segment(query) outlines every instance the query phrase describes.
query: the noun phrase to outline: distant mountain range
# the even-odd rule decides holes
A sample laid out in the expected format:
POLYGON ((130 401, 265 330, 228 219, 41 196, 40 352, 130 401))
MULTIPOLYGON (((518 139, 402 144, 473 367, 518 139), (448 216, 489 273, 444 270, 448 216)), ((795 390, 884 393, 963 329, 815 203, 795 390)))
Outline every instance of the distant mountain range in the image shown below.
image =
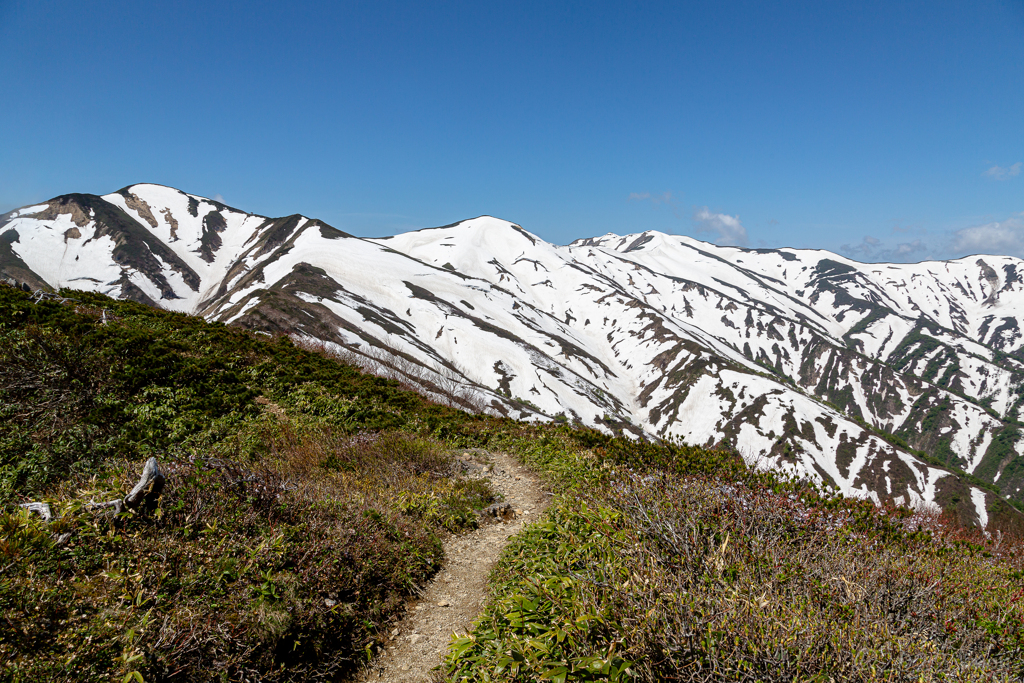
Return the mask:
POLYGON ((1024 443, 1017 418, 1024 390, 1024 261, 1006 256, 974 256, 953 261, 910 264, 862 264, 823 250, 722 248, 685 237, 652 232, 587 238, 565 246, 551 245, 515 224, 487 216, 381 239, 361 239, 305 216, 266 218, 167 187, 143 184, 102 196, 72 193, 0 216, 0 276, 36 288, 71 288, 97 291, 244 327, 322 340, 351 356, 387 366, 397 376, 469 406, 522 419, 555 419, 646 436, 733 447, 751 464, 784 470, 833 484, 848 494, 911 504, 934 503, 982 526, 1012 511, 1003 499, 1024 503, 1024 443))

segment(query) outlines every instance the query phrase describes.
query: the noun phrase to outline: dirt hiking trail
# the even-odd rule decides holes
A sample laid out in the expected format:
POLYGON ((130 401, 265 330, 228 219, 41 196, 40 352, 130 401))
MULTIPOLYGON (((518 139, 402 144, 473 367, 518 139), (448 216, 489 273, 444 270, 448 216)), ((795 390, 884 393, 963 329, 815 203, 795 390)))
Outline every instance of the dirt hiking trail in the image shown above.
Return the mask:
POLYGON ((431 670, 439 665, 448 648, 453 633, 463 634, 469 631, 472 622, 481 612, 489 597, 487 580, 500 554, 511 538, 522 529, 524 524, 537 520, 551 499, 539 477, 508 455, 476 449, 455 452, 468 476, 490 479, 491 487, 503 496, 503 502, 490 507, 477 530, 448 538, 444 544, 445 566, 423 589, 420 597, 409 603, 405 618, 393 628, 385 652, 369 664, 356 678, 357 683, 418 683, 435 680, 439 675, 431 670))

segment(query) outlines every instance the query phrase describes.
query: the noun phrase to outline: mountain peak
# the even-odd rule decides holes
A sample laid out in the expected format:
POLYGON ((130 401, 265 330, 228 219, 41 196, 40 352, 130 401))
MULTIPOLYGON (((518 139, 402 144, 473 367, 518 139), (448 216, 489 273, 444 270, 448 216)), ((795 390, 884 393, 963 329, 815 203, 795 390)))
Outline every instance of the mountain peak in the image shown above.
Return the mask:
POLYGON ((1024 372, 1024 283, 1019 259, 983 257, 917 264, 861 264, 824 250, 723 248, 685 236, 649 231, 576 240, 568 246, 552 245, 514 223, 488 215, 383 239, 356 239, 301 215, 270 219, 160 185, 137 184, 107 195, 68 195, 6 215, 0 223, 0 276, 36 286, 84 288, 259 330, 317 338, 401 371, 404 382, 436 376, 443 367, 476 406, 522 419, 563 419, 602 430, 623 429, 646 438, 679 438, 694 444, 728 446, 755 462, 837 486, 846 493, 909 504, 937 503, 984 527, 1001 498, 1024 501, 1024 441, 1017 426, 1024 372), (1002 490, 980 488, 955 473, 962 470, 1002 490))

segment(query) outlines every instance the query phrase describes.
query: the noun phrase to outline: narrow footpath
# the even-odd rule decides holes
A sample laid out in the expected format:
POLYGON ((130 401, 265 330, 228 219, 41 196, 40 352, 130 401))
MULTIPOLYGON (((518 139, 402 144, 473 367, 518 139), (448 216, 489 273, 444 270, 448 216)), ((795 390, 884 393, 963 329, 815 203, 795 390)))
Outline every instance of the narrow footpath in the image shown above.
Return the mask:
POLYGON ((386 652, 370 663, 357 678, 358 683, 420 683, 440 678, 434 669, 440 664, 454 633, 465 634, 488 600, 487 580, 500 554, 511 538, 527 523, 536 521, 551 500, 539 477, 507 455, 475 449, 459 452, 459 458, 467 469, 467 476, 488 478, 493 488, 504 497, 502 503, 491 507, 477 530, 449 538, 445 543, 445 566, 423 590, 419 599, 410 602, 405 618, 392 630, 386 652))

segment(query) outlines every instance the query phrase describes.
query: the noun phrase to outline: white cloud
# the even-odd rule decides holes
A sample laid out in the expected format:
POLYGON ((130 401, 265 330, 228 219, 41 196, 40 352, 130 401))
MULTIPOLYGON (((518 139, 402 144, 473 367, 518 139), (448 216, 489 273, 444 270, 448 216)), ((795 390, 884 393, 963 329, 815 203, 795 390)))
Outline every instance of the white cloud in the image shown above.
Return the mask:
POLYGON ((222 195, 218 193, 214 195, 213 200, 219 203, 224 203, 224 199, 222 195))
POLYGON ((652 206, 656 208, 662 205, 667 206, 674 216, 681 221, 685 218, 682 209, 674 199, 671 192, 667 191, 660 194, 654 194, 647 192, 633 192, 629 194, 628 200, 632 202, 636 201, 641 202, 650 202, 652 206))
POLYGON ((865 236, 861 243, 853 245, 847 244, 842 245, 838 250, 841 254, 862 262, 900 262, 925 259, 929 257, 929 248, 920 238, 910 242, 899 243, 893 246, 884 244, 881 240, 872 236, 865 236))
POLYGON ((664 204, 674 206, 671 192, 665 192, 659 195, 653 195, 648 192, 639 193, 633 192, 628 197, 629 201, 651 201, 653 205, 664 204))
MULTIPOLYGON (((706 206, 695 211, 691 218, 697 223, 696 230, 697 234, 706 233, 711 233, 718 235, 712 239, 716 244, 724 246, 746 246, 749 242, 746 228, 742 224, 738 216, 732 216, 722 213, 712 213, 706 206)), ((674 198, 671 192, 666 192, 659 194, 652 194, 648 192, 631 192, 628 197, 628 201, 638 201, 649 202, 656 207, 660 205, 668 206, 677 219, 685 220, 685 215, 682 208, 674 198)))
POLYGON ((1020 175, 1024 166, 1023 162, 1018 162, 1006 167, 994 165, 982 174, 998 181, 1006 180, 1009 178, 1020 175))
POLYGON ((913 262, 925 260, 956 259, 973 255, 1006 255, 1024 258, 1024 211, 1002 220, 971 226, 948 232, 931 232, 915 229, 894 229, 895 233, 914 232, 923 236, 912 240, 897 243, 867 235, 859 243, 842 245, 836 250, 841 254, 862 262, 913 262))
POLYGON ((732 216, 722 213, 713 213, 705 206, 695 212, 693 219, 698 222, 698 233, 717 233, 718 237, 714 240, 716 244, 727 246, 745 246, 748 242, 747 230, 741 223, 739 216, 732 216))
POLYGON ((953 232, 951 250, 959 255, 990 254, 1024 257, 1024 212, 1003 220, 966 228, 953 232))
POLYGON ((924 255, 923 253, 928 251, 928 247, 919 238, 912 242, 906 243, 899 243, 892 252, 893 260, 901 261, 917 255, 924 255))

